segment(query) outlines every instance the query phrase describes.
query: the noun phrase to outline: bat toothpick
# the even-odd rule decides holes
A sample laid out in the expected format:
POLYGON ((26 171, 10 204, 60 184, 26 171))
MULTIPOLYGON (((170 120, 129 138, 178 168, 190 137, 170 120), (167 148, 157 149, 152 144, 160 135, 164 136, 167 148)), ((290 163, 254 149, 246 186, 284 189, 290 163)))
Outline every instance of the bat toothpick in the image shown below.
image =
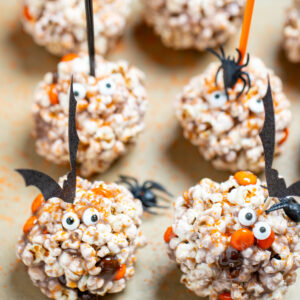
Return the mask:
POLYGON ((279 209, 283 209, 286 214, 292 221, 296 222, 300 222, 300 204, 292 196, 300 196, 300 181, 297 182, 288 187, 287 186, 284 179, 279 177, 278 171, 272 168, 273 161, 275 148, 275 121, 273 101, 270 83, 269 81, 267 92, 263 100, 265 111, 265 120, 263 128, 260 133, 260 137, 263 145, 264 150, 265 162, 265 169, 268 193, 269 193, 269 197, 273 197, 278 198, 279 202, 275 204, 265 211, 268 214, 279 209))
POLYGON ((88 46, 89 56, 90 70, 90 74, 91 76, 95 76, 95 52, 94 33, 94 29, 93 10, 93 1, 91 0, 85 0, 86 19, 87 29, 87 34, 88 46))
POLYGON ((56 181, 46 174, 35 170, 27 169, 16 169, 17 172, 21 174, 24 179, 26 186, 30 186, 31 185, 36 187, 40 190, 44 197, 45 201, 53 197, 59 198, 68 203, 73 203, 75 197, 76 191, 76 159, 79 140, 77 133, 76 126, 76 112, 77 102, 74 95, 73 88, 73 78, 71 81, 69 103, 69 125, 68 129, 69 137, 69 147, 70 159, 71 171, 67 175, 67 179, 63 183, 63 187, 60 186, 56 181))

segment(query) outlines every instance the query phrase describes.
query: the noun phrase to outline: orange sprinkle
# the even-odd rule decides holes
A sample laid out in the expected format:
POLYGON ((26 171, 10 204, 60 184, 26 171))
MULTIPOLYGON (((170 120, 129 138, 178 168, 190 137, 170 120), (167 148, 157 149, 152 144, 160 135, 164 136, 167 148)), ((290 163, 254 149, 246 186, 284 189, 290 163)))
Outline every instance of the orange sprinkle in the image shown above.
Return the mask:
POLYGON ((171 226, 167 228, 164 234, 164 241, 167 243, 169 243, 172 238, 176 236, 173 231, 172 226, 171 226))
POLYGON ((261 248, 265 250, 270 248, 272 245, 275 239, 275 234, 272 229, 270 236, 267 239, 263 240, 257 240, 257 245, 261 248))
POLYGON ((45 201, 43 195, 41 194, 39 194, 34 200, 32 203, 31 208, 33 214, 35 214, 39 209, 45 201))
POLYGON ((230 243, 232 247, 239 251, 242 251, 252 246, 253 245, 255 240, 253 232, 251 230, 244 228, 243 228, 234 232, 231 237, 230 243))
POLYGON ((72 60, 79 57, 79 55, 75 53, 69 53, 62 57, 61 62, 73 61, 72 60))
POLYGON ((23 12, 24 16, 28 21, 32 22, 34 21, 34 17, 30 14, 28 6, 24 6, 23 12))
POLYGON ((257 183, 257 177, 252 173, 248 171, 240 171, 235 173, 234 178, 237 182, 239 185, 243 185, 244 186, 253 184, 253 185, 257 183))
POLYGON ((232 300, 231 295, 229 292, 226 292, 219 295, 219 300, 232 300))
POLYGON ((289 129, 287 128, 284 129, 285 136, 279 141, 279 145, 281 145, 286 142, 287 138, 288 140, 289 133, 289 129))
POLYGON ((116 273, 114 277, 115 282, 116 281, 121 279, 125 276, 126 272, 126 264, 122 264, 116 273))
POLYGON ((36 216, 31 216, 26 222, 23 228, 23 230, 24 234, 28 234, 37 222, 38 220, 36 216))
POLYGON ((59 103, 58 98, 58 94, 56 84, 50 84, 48 91, 48 95, 51 103, 53 105, 55 105, 59 103))

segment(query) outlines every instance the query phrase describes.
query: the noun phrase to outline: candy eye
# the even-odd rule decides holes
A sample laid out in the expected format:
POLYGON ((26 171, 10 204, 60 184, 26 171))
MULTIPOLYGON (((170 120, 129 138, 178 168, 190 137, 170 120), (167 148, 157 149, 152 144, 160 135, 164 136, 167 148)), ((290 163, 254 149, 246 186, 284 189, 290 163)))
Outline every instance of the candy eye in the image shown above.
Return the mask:
POLYGON ((84 99, 86 95, 86 90, 84 86, 82 84, 78 83, 74 83, 73 86, 73 90, 74 94, 77 99, 84 99))
POLYGON ((256 239, 260 240, 264 240, 268 238, 271 234, 272 231, 270 225, 268 223, 264 222, 259 222, 257 223, 256 223, 253 229, 253 232, 256 239))
POLYGON ((263 101, 260 99, 251 99, 249 102, 249 108, 252 112, 257 114, 260 113, 264 112, 264 108, 263 101))
POLYGON ((227 100, 226 94, 223 92, 218 91, 213 93, 208 96, 208 102, 209 102, 211 106, 215 108, 224 106, 226 104, 227 100))
POLYGON ((112 80, 108 79, 104 79, 104 80, 99 81, 98 85, 100 93, 103 95, 110 95, 114 94, 116 86, 114 82, 112 80))
POLYGON ((256 221, 256 213, 253 209, 249 208, 244 208, 239 212, 238 217, 238 219, 241 224, 245 226, 249 226, 254 224, 256 221))
POLYGON ((75 213, 71 212, 67 212, 69 213, 65 213, 62 220, 62 224, 65 229, 69 230, 73 230, 77 228, 79 226, 80 222, 80 221, 78 217, 75 213))
POLYGON ((100 215, 98 210, 93 208, 88 208, 90 209, 86 209, 83 214, 83 221, 85 225, 90 226, 88 225, 93 225, 97 224, 100 219, 100 215))

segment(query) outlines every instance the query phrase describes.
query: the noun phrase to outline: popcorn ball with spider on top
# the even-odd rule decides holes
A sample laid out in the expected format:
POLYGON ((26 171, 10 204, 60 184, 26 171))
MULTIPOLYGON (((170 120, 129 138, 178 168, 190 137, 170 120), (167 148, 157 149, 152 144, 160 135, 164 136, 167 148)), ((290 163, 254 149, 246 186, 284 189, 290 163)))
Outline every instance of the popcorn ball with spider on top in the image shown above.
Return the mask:
MULTIPOLYGON (((282 299, 289 286, 295 283, 296 277, 296 271, 300 266, 300 253, 299 244, 300 226, 288 218, 283 211, 278 210, 270 214, 264 212, 264 202, 268 194, 261 181, 253 174, 249 172, 238 172, 222 184, 209 179, 203 179, 196 185, 190 188, 180 197, 175 202, 174 220, 172 225, 166 232, 164 238, 167 244, 169 257, 178 264, 182 272, 181 281, 189 289, 199 296, 204 297, 209 296, 209 300, 229 300, 282 299)), ((276 199, 272 198, 271 204, 276 203, 276 199)))
POLYGON ((300 62, 300 0, 294 0, 294 2, 292 6, 288 9, 283 32, 283 47, 287 56, 287 57, 290 61, 295 63, 300 62))
POLYGON ((273 90, 276 119, 276 143, 275 154, 279 155, 282 151, 282 147, 288 136, 291 118, 290 103, 283 92, 281 80, 258 58, 253 56, 241 64, 241 54, 239 53, 238 59, 227 58, 222 48, 222 56, 212 50, 219 58, 222 65, 215 63, 210 64, 202 74, 191 79, 188 85, 186 85, 176 101, 176 115, 184 131, 184 136, 194 145, 198 147, 199 151, 207 161, 211 162, 216 169, 235 171, 243 169, 258 172, 264 169, 264 162, 263 149, 258 134, 263 125, 264 117, 264 109, 262 99, 266 91, 269 75, 273 90))
MULTIPOLYGON (((45 0, 41 1, 31 0, 23 0, 23 14, 21 18, 25 31, 33 37, 36 43, 46 47, 48 51, 56 55, 61 56, 71 52, 87 51, 87 36, 85 28, 86 23, 84 9, 84 0, 45 0)), ((123 34, 131 8, 131 0, 114 0, 110 1, 100 0, 93 0, 95 29, 95 48, 97 53, 103 55, 109 51, 123 34)))
POLYGON ((38 153, 47 159, 57 164, 68 164, 67 124, 68 120, 68 94, 71 76, 74 76, 74 92, 78 102, 77 117, 77 128, 80 139, 77 160, 80 174, 88 176, 98 172, 104 172, 111 164, 115 160, 126 152, 130 145, 134 144, 137 137, 144 128, 143 120, 146 109, 146 92, 144 86, 144 74, 139 70, 125 61, 109 62, 96 55, 95 76, 89 75, 89 57, 86 53, 72 54, 64 56, 58 66, 56 73, 47 73, 37 87, 34 98, 35 102, 33 107, 34 123, 33 135, 36 139, 36 148, 38 153))
POLYGON ((196 49, 202 51, 209 47, 215 47, 223 43, 232 35, 236 32, 242 21, 246 0, 206 0, 202 1, 174 0, 144 0, 146 12, 144 16, 147 23, 154 28, 155 33, 159 35, 166 46, 177 49, 196 49))

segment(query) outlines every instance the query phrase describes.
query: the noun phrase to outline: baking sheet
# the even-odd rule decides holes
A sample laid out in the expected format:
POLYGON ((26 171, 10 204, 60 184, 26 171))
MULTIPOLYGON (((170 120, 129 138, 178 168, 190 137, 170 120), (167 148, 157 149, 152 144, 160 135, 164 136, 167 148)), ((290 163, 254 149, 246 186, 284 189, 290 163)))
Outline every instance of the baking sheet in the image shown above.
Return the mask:
MULTIPOLYGON (((67 169, 50 164, 36 154, 34 148, 34 142, 30 136, 32 93, 37 83, 47 71, 55 70, 58 60, 33 42, 31 38, 22 31, 19 20, 20 0, 0 0, 0 7, 0 237, 0 299, 22 299, 27 300, 46 299, 38 289, 33 286, 22 265, 17 260, 15 253, 15 246, 25 220, 29 217, 31 201, 39 192, 34 188, 24 188, 23 179, 12 170, 17 167, 26 167, 41 170, 56 178, 67 173, 67 169)), ((146 73, 149 104, 146 120, 147 128, 129 154, 121 159, 106 173, 93 179, 116 180, 119 173, 137 176, 141 180, 154 179, 166 185, 171 192, 178 195, 204 177, 209 177, 218 181, 225 180, 229 174, 215 170, 199 156, 196 148, 183 138, 182 132, 174 116, 174 100, 177 94, 190 77, 202 72, 209 62, 214 59, 211 55, 192 51, 175 51, 165 48, 151 30, 140 22, 139 9, 133 17, 124 38, 108 58, 112 60, 124 58, 136 65, 146 73)), ((300 96, 300 67, 287 62, 280 49, 281 35, 285 9, 290 1, 276 0, 259 0, 256 4, 249 48, 250 52, 262 58, 284 81, 285 91, 292 102, 293 120, 290 137, 284 155, 274 163, 289 182, 300 178, 299 167, 300 134, 299 130, 300 96)), ((199 299, 179 283, 180 273, 175 264, 168 259, 163 239, 164 229, 172 223, 172 208, 157 216, 144 215, 142 228, 149 241, 148 246, 140 250, 137 257, 136 274, 123 293, 105 297, 109 299, 141 299, 146 300, 159 299, 199 299)), ((299 299, 300 279, 289 291, 285 299, 294 300, 299 299)), ((233 50, 238 45, 238 35, 225 45, 227 50, 233 50)))

